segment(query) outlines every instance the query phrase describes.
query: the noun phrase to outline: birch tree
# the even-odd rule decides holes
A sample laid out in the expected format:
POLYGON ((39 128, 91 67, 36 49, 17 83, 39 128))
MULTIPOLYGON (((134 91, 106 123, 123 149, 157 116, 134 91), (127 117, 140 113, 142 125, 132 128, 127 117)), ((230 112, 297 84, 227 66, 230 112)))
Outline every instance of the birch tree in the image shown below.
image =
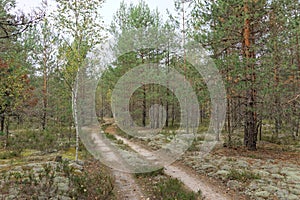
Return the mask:
POLYGON ((57 31, 61 40, 60 53, 60 73, 70 91, 73 105, 73 116, 75 120, 74 122, 76 131, 76 151, 75 160, 78 161, 79 135, 79 122, 75 119, 77 119, 78 112, 74 106, 77 102, 78 95, 77 97, 78 84, 76 81, 76 77, 79 70, 83 64, 88 52, 92 49, 104 39, 103 34, 103 28, 99 10, 104 0, 93 0, 89 1, 81 0, 56 0, 58 8, 54 17, 56 24, 57 31))

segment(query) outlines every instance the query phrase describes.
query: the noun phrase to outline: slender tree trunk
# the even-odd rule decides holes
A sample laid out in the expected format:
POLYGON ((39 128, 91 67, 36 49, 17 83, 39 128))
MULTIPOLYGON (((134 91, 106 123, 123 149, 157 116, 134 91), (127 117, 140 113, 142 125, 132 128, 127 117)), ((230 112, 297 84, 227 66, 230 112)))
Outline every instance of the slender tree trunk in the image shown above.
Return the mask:
POLYGON ((228 141, 228 145, 230 146, 232 145, 231 132, 231 107, 230 102, 231 104, 231 100, 228 96, 227 98, 227 125, 228 141))
MULTIPOLYGON (((280 57, 279 53, 280 53, 278 48, 277 41, 274 41, 274 47, 273 45, 274 51, 274 103, 275 107, 274 112, 270 115, 274 116, 275 130, 275 138, 277 139, 278 137, 281 125, 281 113, 282 107, 281 109, 280 94, 279 86, 280 76, 279 72, 280 68, 280 57)), ((276 16, 274 12, 271 12, 270 19, 271 26, 273 29, 272 33, 271 33, 273 38, 278 38, 278 36, 275 30, 279 29, 278 28, 278 26, 276 16)))
POLYGON ((142 124, 145 128, 146 124, 146 113, 147 115, 146 111, 147 107, 146 106, 146 87, 147 86, 143 85, 143 104, 142 119, 142 124))
POLYGON ((0 121, 1 129, 0 129, 3 134, 4 130, 5 117, 3 113, 1 117, 0 116, 0 121))
MULTIPOLYGON (((298 90, 299 92, 300 84, 300 49, 299 38, 299 34, 297 31, 296 36, 296 42, 297 50, 297 54, 296 58, 297 57, 298 73, 297 79, 298 79, 297 81, 298 85, 297 83, 298 90)), ((296 108, 296 116, 297 120, 296 125, 296 131, 295 136, 299 136, 299 129, 300 117, 300 113, 299 109, 297 110, 296 108)))
MULTIPOLYGON (((160 107, 161 106, 156 106, 155 119, 156 124, 155 122, 155 128, 159 128, 160 118, 160 107)), ((157 87, 157 94, 159 94, 159 87, 157 87)), ((159 102, 156 98, 157 105, 158 105, 159 102)), ((155 88, 154 86, 153 91, 155 94, 155 88)))
POLYGON ((299 135, 300 120, 299 114, 300 116, 299 110, 296 110, 296 118, 295 122, 296 120, 295 125, 295 136, 298 137, 299 135))
MULTIPOLYGON (((171 122, 171 126, 174 127, 175 119, 175 101, 174 96, 173 94, 172 103, 172 110, 171 115, 172 117, 171 122)), ((174 90, 173 93, 175 92, 174 90)))
MULTIPOLYGON (((264 116, 260 115, 257 120, 257 140, 262 141, 262 131, 263 121, 263 117, 264 116)), ((259 110, 264 110, 264 104, 261 104, 259 109, 258 107, 259 110)))
MULTIPOLYGON (((244 139, 244 143, 248 150, 256 150, 257 132, 257 125, 256 102, 256 91, 255 84, 256 76, 255 71, 255 66, 251 60, 254 59, 254 52, 255 51, 251 50, 253 39, 250 38, 252 37, 251 30, 251 21, 248 16, 245 21, 243 33, 243 37, 244 55, 246 63, 246 74, 247 84, 246 99, 245 106, 246 104, 245 113, 245 125, 244 132, 245 136, 244 139)), ((249 6, 246 1, 244 7, 244 12, 245 16, 249 15, 249 6)))
POLYGON ((279 132, 281 125, 281 109, 280 96, 278 88, 279 84, 279 77, 278 68, 276 64, 274 71, 274 75, 275 83, 274 85, 275 91, 274 99, 275 98, 274 102, 275 104, 275 137, 278 138, 279 132))
POLYGON ((75 153, 75 160, 77 163, 78 159, 79 143, 79 129, 78 112, 78 106, 77 102, 78 98, 78 81, 76 77, 75 82, 75 87, 72 91, 72 101, 73 109, 74 123, 76 132, 76 136, 75 153))
POLYGON ((260 119, 259 132, 259 140, 262 141, 262 127, 263 123, 262 125, 262 119, 260 119))
POLYGON ((47 109, 48 99, 47 82, 48 77, 47 74, 47 57, 46 46, 44 43, 43 60, 43 91, 42 89, 43 95, 43 107, 42 124, 42 129, 45 130, 47 121, 47 109))
MULTIPOLYGON (((69 127, 68 141, 68 142, 70 146, 72 135, 72 123, 73 125, 72 121, 73 123, 72 118, 71 116, 70 119, 71 117, 69 127)), ((60 124, 60 126, 61 126, 61 125, 60 124)))
MULTIPOLYGON (((231 89, 228 85, 227 90, 227 126, 228 142, 228 146, 230 147, 232 146, 231 131, 231 116, 232 112, 231 107, 231 89)), ((230 79, 230 73, 229 75, 231 63, 229 63, 228 62, 226 72, 227 80, 228 84, 231 80, 230 79)), ((229 48, 226 52, 226 56, 230 55, 230 51, 229 48)))
POLYGON ((104 99, 105 101, 103 88, 104 87, 102 84, 101 93, 101 111, 100 115, 101 119, 101 124, 104 120, 104 99))
MULTIPOLYGON (((170 87, 167 87, 167 92, 166 107, 166 127, 169 127, 169 104, 170 90, 168 88, 170 87)), ((168 41, 168 45, 167 60, 167 74, 169 74, 170 64, 170 45, 168 41)), ((169 86, 169 80, 167 80, 167 86, 169 86)))
MULTIPOLYGON (((164 114, 165 116, 164 109, 162 109, 163 107, 161 107, 160 110, 160 119, 159 128, 161 125, 162 127, 165 122, 163 121, 164 119, 164 114)), ((160 100, 160 104, 163 106, 163 102, 161 98, 160 100)))
MULTIPOLYGON (((130 109, 132 113, 135 109, 135 99, 133 98, 130 102, 130 109)), ((134 119, 131 119, 130 122, 129 121, 131 128, 134 124, 134 119)), ((136 116, 136 114, 133 115, 136 116)))
POLYGON ((9 118, 8 116, 5 124, 6 141, 5 146, 6 147, 10 146, 9 145, 9 118))
POLYGON ((168 100, 169 96, 169 90, 167 93, 166 109, 166 124, 165 124, 167 128, 169 125, 169 104, 168 100))

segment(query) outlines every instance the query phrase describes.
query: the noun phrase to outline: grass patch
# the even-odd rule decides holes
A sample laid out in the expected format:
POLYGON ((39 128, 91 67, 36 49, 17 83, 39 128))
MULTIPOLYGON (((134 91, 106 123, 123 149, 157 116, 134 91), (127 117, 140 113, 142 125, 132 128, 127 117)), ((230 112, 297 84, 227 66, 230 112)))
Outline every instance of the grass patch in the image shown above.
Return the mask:
POLYGON ((249 154, 248 157, 255 159, 262 159, 262 157, 258 155, 254 154, 249 154))
POLYGON ((21 156, 24 157, 28 157, 40 152, 40 151, 35 150, 31 149, 25 149, 21 152, 21 156))
POLYGON ((180 125, 178 124, 173 125, 175 126, 170 126, 166 127, 166 126, 163 127, 163 131, 177 131, 175 130, 179 129, 180 125))
POLYGON ((65 130, 63 128, 59 133, 57 129, 49 129, 51 128, 44 130, 25 130, 16 132, 12 135, 10 135, 8 143, 8 148, 11 150, 15 150, 19 151, 26 149, 31 149, 40 151, 45 152, 50 152, 54 150, 62 150, 66 149, 70 147, 71 143, 68 139, 68 134, 65 134, 65 130))
POLYGON ((279 137, 278 138, 273 135, 263 135, 262 138, 263 141, 265 141, 276 144, 281 145, 297 145, 298 141, 296 140, 295 139, 293 136, 287 135, 279 137))
POLYGON ((114 135, 107 133, 105 133, 106 138, 114 141, 117 141, 116 137, 114 135))
POLYGON ((247 182, 249 180, 258 179, 262 178, 259 175, 245 170, 246 171, 240 171, 233 169, 232 168, 227 176, 227 179, 234 180, 242 181, 243 182, 247 182))
POLYGON ((186 190, 183 186, 181 182, 177 179, 171 179, 171 178, 164 181, 157 183, 155 192, 156 196, 159 196, 159 199, 166 200, 172 200, 176 199, 185 200, 196 200, 198 199, 200 194, 196 194, 192 192, 186 190))
POLYGON ((162 167, 161 169, 159 169, 155 171, 144 173, 137 173, 136 172, 135 177, 139 178, 143 177, 141 178, 152 177, 162 175, 164 174, 163 169, 162 167))
POLYGON ((121 140, 116 138, 113 134, 105 133, 106 138, 110 140, 120 147, 122 149, 128 151, 132 150, 131 149, 127 144, 123 144, 125 143, 121 140))
POLYGON ((127 134, 118 127, 116 127, 116 133, 121 136, 125 138, 130 139, 134 138, 134 137, 128 134, 127 134))
POLYGON ((236 162, 236 158, 228 157, 227 156, 226 161, 231 162, 236 162))
POLYGON ((76 149, 74 148, 69 148, 69 149, 65 151, 62 155, 62 158, 70 160, 74 160, 76 152, 76 149))
POLYGON ((135 176, 136 180, 141 187, 145 194, 148 199, 155 200, 192 200, 203 199, 201 195, 201 190, 197 193, 192 192, 187 189, 178 179, 174 179, 164 174, 163 169, 163 168, 160 169, 152 172, 135 174, 135 176))
POLYGON ((101 128, 104 132, 110 125, 111 127, 111 124, 103 124, 102 126, 101 124, 101 128))
POLYGON ((21 151, 2 151, 4 152, 0 152, 0 159, 9 159, 19 157, 21 153, 21 151))

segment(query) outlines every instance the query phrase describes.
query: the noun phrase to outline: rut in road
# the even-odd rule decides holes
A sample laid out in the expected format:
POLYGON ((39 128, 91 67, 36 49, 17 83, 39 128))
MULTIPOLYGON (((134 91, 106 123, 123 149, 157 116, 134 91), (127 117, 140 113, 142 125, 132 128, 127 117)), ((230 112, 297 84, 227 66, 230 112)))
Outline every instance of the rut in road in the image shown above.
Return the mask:
MULTIPOLYGON (((181 167, 180 167, 173 164, 172 165, 166 166, 164 168, 164 173, 172 177, 172 178, 176 178, 182 182, 187 188, 196 193, 200 190, 202 194, 203 197, 208 200, 226 200, 233 199, 228 196, 224 194, 216 188, 202 180, 198 177, 191 173, 181 167)), ((152 154, 151 151, 148 150, 118 135, 114 135, 117 139, 121 140, 135 151, 141 155, 147 157, 152 154)))
MULTIPOLYGON (((139 186, 135 181, 132 175, 128 173, 112 169, 111 170, 115 180, 115 185, 118 197, 118 199, 123 200, 142 200, 146 199, 141 191, 139 186)), ((116 162, 120 162, 121 159, 119 157, 115 152, 111 151, 110 146, 104 142, 103 141, 100 135, 94 132, 93 132, 91 136, 93 137, 94 143, 97 147, 96 147, 98 151, 101 151, 104 156, 109 159, 116 162)))

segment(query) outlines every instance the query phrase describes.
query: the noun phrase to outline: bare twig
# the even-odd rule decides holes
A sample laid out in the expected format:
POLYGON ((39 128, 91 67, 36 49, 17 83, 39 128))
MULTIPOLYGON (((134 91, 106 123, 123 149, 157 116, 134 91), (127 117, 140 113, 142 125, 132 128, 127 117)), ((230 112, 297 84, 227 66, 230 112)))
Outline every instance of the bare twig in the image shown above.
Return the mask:
POLYGON ((297 100, 300 96, 300 94, 297 95, 297 96, 292 99, 287 102, 290 103, 297 100))

